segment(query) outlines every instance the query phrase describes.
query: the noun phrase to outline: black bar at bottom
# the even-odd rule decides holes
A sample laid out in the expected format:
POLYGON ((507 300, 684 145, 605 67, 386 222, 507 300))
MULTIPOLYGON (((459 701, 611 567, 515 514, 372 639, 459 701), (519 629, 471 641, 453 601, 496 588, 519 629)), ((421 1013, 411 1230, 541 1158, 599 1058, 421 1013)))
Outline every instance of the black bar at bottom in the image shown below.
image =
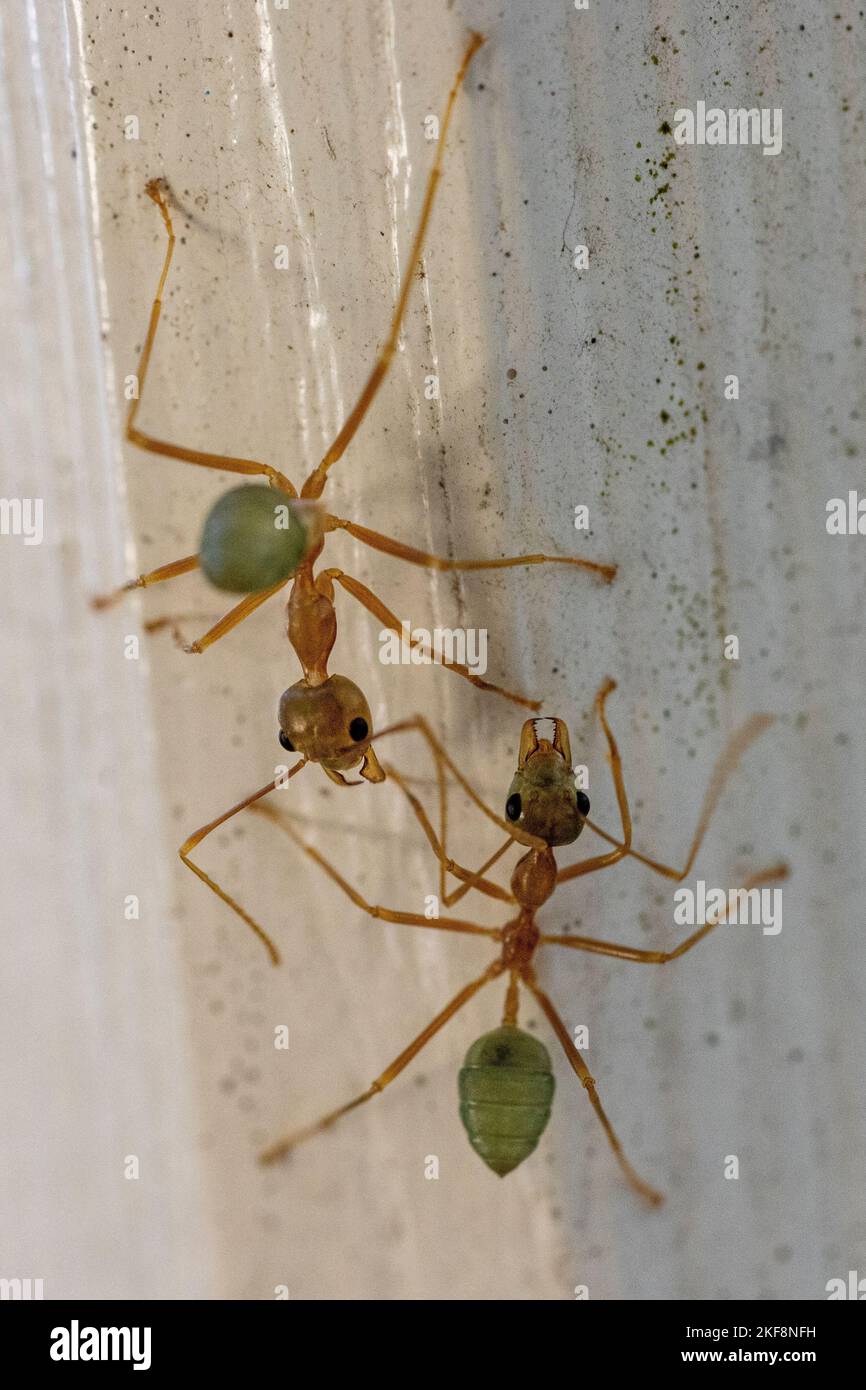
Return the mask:
MULTIPOLYGON (((417 1329, 411 1329, 409 1313, 393 1314, 387 1302, 372 1313, 366 1304, 354 1328, 351 1301, 336 1311, 322 1304, 320 1325, 310 1302, 13 1302, 0 1303, 0 1329, 5 1364, 18 1367, 18 1378, 33 1371, 60 1377, 83 1372, 91 1377, 107 1366, 114 1372, 156 1376, 187 1371, 218 1374, 224 1379, 233 1374, 294 1375, 309 1355, 326 1359, 331 1374, 342 1347, 352 1369, 367 1362, 386 1370, 399 1344, 404 1375, 422 1373, 427 1382, 439 1363, 445 1375, 466 1358, 442 1325, 442 1314, 425 1313, 417 1329)), ((557 1335, 559 1353, 575 1356, 575 1372, 580 1368, 583 1340, 608 1371, 659 1371, 688 1366, 801 1366, 819 1368, 824 1376, 855 1360, 865 1326, 855 1311, 834 1301, 745 1303, 669 1302, 594 1302, 575 1300, 551 1328, 557 1335)), ((484 1318, 484 1358, 511 1354, 523 1343, 531 1367, 539 1346, 533 1315, 505 1320, 494 1309, 488 1316, 473 1310, 466 1334, 478 1350, 479 1316, 484 1318)))

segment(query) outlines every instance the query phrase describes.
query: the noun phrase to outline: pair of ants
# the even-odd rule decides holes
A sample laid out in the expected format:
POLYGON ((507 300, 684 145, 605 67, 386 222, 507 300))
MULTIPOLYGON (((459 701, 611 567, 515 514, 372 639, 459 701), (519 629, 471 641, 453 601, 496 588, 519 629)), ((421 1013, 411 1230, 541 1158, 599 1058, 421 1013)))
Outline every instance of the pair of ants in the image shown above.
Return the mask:
MULTIPOLYGON (((501 1176, 532 1152, 548 1119, 554 1083, 546 1048, 517 1027, 520 986, 537 1001, 587 1094, 629 1185, 653 1205, 663 1198, 633 1170, 598 1098, 595 1082, 553 1003, 538 983, 534 961, 541 946, 554 945, 657 965, 681 956, 724 920, 723 914, 708 921, 670 952, 651 951, 585 937, 544 933, 535 922, 540 909, 567 880, 605 869, 629 855, 669 880, 680 881, 689 873, 726 780, 750 744, 772 720, 756 715, 735 734, 715 768, 685 865, 679 870, 638 852, 632 845, 632 827, 620 756, 605 710, 615 682, 606 679, 594 701, 606 742, 621 823, 619 839, 589 820, 589 798, 576 787, 567 725, 554 717, 552 739, 539 736, 537 719, 528 718, 522 727, 518 765, 501 817, 481 799, 424 718, 414 717, 374 733, 370 708, 358 684, 327 669, 337 632, 336 585, 355 599, 385 628, 401 635, 401 622, 373 591, 337 567, 315 570, 331 533, 342 530, 369 547, 407 563, 439 571, 495 569, 558 563, 579 568, 610 584, 617 567, 576 557, 530 554, 483 560, 451 560, 419 550, 324 509, 321 501, 331 470, 344 454, 371 406, 393 359, 432 212, 454 106, 465 75, 484 38, 472 34, 449 94, 401 289, 384 345, 353 409, 327 451, 299 489, 278 469, 256 460, 208 453, 159 439, 141 430, 137 422, 175 245, 168 186, 157 178, 145 190, 160 212, 166 235, 164 259, 138 366, 138 392, 127 410, 126 439, 144 451, 265 482, 241 485, 220 497, 206 520, 199 552, 145 573, 94 603, 104 608, 128 592, 153 586, 199 568, 216 587, 245 595, 187 650, 202 654, 289 583, 288 636, 304 675, 279 698, 278 728, 281 747, 299 755, 294 765, 191 834, 178 851, 184 864, 245 922, 278 965, 279 951, 265 929, 190 856, 216 828, 247 808, 274 821, 364 913, 387 923, 489 937, 499 949, 493 962, 453 998, 364 1092, 266 1150, 261 1161, 271 1163, 385 1089, 459 1010, 484 986, 502 975, 507 983, 502 1026, 473 1045, 460 1076, 461 1114, 474 1149, 501 1176), (472 890, 505 903, 514 915, 499 929, 451 916, 432 918, 371 904, 264 799, 310 764, 318 764, 338 786, 361 784, 345 775, 356 769, 362 782, 393 781, 406 799, 439 863, 440 905, 449 909, 472 890), (450 778, 507 838, 477 871, 448 856, 447 797, 450 778), (435 764, 439 794, 438 831, 404 776, 378 758, 374 743, 412 730, 427 744, 435 764), (553 850, 576 840, 587 824, 612 848, 566 867, 558 867, 553 850), (508 890, 487 877, 491 868, 516 841, 525 851, 513 869, 508 890), (448 874, 460 885, 448 891, 448 874)), ((536 712, 540 703, 490 683, 439 653, 436 661, 476 686, 536 712)), ((751 877, 747 889, 779 880, 786 871, 780 865, 751 877)))

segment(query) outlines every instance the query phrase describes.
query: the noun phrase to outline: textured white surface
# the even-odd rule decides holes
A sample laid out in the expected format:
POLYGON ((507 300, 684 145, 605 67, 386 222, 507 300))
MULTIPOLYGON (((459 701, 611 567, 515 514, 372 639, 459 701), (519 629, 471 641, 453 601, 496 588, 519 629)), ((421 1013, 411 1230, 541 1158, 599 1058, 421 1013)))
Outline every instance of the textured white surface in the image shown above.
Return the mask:
POLYGON ((81 147, 63 12, 55 7, 5 7, 0 22, 0 173, 4 185, 2 319, 3 496, 43 499, 44 540, 27 546, 19 536, 0 537, 3 608, 3 922, 0 1054, 3 1059, 1 1277, 43 1280, 45 1297, 183 1297, 212 1293, 208 1225, 199 1201, 194 1088, 176 933, 169 914, 171 881, 153 770, 156 751, 148 680, 137 663, 117 658, 125 634, 136 626, 119 613, 96 623, 86 600, 107 571, 123 564, 125 521, 115 482, 120 461, 116 412, 107 399, 100 329, 105 307, 93 277, 92 247, 79 167, 81 147), (135 893, 141 902, 140 921, 125 920, 125 899, 135 893), (139 1180, 126 1179, 131 1155, 139 1161, 139 1180))
MULTIPOLYGON (((613 6, 369 3, 181 5, 149 10, 70 0, 68 70, 55 6, 21 7, 4 30, 3 154, 13 248, 9 320, 22 328, 6 381, 10 475, 24 496, 41 487, 57 519, 40 550, 3 547, 8 846, 7 970, 12 1172, 3 1254, 12 1274, 51 1275, 51 1293, 270 1297, 280 1283, 296 1298, 569 1298, 580 1283, 596 1298, 822 1298, 827 1279, 864 1266, 862 841, 863 539, 826 536, 824 503, 859 483, 863 453, 863 21, 853 8, 838 22, 805 4, 613 6), (403 352, 327 496, 338 513, 452 555, 576 549, 622 565, 613 589, 561 570, 438 581, 336 537, 329 555, 417 625, 482 625, 491 631, 491 676, 535 694, 570 723, 576 760, 589 763, 594 812, 613 825, 615 809, 589 704, 605 673, 621 682, 609 710, 621 744, 641 847, 676 860, 687 846, 710 768, 728 732, 756 708, 782 715, 730 788, 697 867, 713 885, 785 856, 792 866, 781 936, 730 928, 665 970, 581 956, 543 957, 542 975, 571 1026, 587 1023, 599 1090, 637 1166, 669 1194, 661 1213, 644 1213, 623 1185, 586 1102, 558 1057, 555 1115, 535 1157, 502 1184, 470 1152, 456 1114, 456 1072, 469 1042, 499 1020, 501 988, 482 993, 387 1094, 270 1174, 253 1164, 261 1142, 359 1091, 487 958, 485 945, 370 923, 265 823, 248 816, 211 839, 200 857, 278 936, 286 964, 271 972, 248 933, 171 856, 186 833, 265 781, 277 759, 275 702, 297 673, 277 599, 201 659, 183 656, 162 633, 131 663, 120 645, 141 614, 88 615, 85 594, 194 550, 204 509, 232 479, 119 448, 122 378, 134 369, 162 253, 161 227, 142 186, 162 173, 186 209, 141 424, 166 438, 270 461, 300 481, 351 406, 386 325, 431 155, 422 120, 441 107, 470 24, 489 34, 463 96, 403 352), (676 149, 658 127, 696 99, 784 108, 785 151, 676 149), (128 1151, 148 1156, 133 1211, 116 1160, 128 1151), (147 906, 133 932, 115 905, 137 890, 147 906), (573 507, 591 507, 592 537, 574 533, 573 507), (569 248, 589 244, 591 271, 574 272, 569 248), (740 635, 740 664, 722 660, 724 634, 740 635), (270 1046, 275 1023, 291 1027, 288 1055, 270 1046), (727 372, 741 377, 740 402, 721 398, 727 372), (441 401, 423 400, 427 373, 439 373, 441 401), (290 246, 289 271, 272 269, 276 243, 290 246), (721 1176, 729 1153, 740 1155, 740 1181, 721 1176), (124 140, 123 117, 138 115, 141 139, 124 140), (423 1177, 429 1153, 440 1156, 439 1182, 423 1177)), ((503 798, 514 764, 521 713, 439 671, 380 667, 375 623, 345 598, 333 666, 364 685, 378 725, 422 709, 492 800, 503 798)), ((429 854, 390 786, 344 793, 309 769, 290 793, 316 842, 372 900, 417 910, 436 885, 429 854)), ((543 922, 647 946, 674 941, 670 887, 633 865, 565 888, 543 922)), ((192 613, 191 633, 224 608, 193 576, 147 596, 146 615, 192 613)), ((473 863, 494 840, 461 811, 454 853, 473 863)))

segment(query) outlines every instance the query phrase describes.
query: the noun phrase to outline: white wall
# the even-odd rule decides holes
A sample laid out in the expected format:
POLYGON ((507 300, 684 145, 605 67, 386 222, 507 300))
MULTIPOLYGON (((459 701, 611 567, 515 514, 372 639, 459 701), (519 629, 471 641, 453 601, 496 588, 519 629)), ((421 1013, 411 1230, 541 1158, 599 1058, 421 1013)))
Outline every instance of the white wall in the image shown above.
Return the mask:
MULTIPOLYGON (((182 4, 151 12, 74 0, 15 7, 2 23, 5 260, 4 490, 46 499, 43 546, 3 538, 6 847, 4 959, 4 1274, 46 1278, 49 1296, 269 1296, 283 1283, 295 1298, 569 1298, 580 1283, 596 1298, 822 1298, 827 1279, 864 1265, 863 957, 858 866, 862 841, 863 539, 826 536, 824 503, 859 483, 863 443, 864 188, 856 135, 863 80, 863 38, 798 1, 724 19, 709 3, 632 7, 467 3, 182 4), (562 569, 438 580, 335 537, 328 554, 417 625, 484 625, 491 635, 490 677, 532 692, 567 720, 601 821, 616 817, 590 700, 605 673, 621 682, 611 705, 642 847, 675 860, 688 843, 712 763, 729 732, 754 709, 781 716, 731 785, 698 867, 708 883, 726 885, 783 856, 792 866, 780 936, 732 927, 666 970, 567 953, 545 955, 540 972, 571 1026, 589 1025, 591 1068, 636 1165, 669 1194, 661 1213, 643 1212, 625 1189, 586 1102, 558 1057, 555 1115, 536 1155, 502 1184, 470 1152, 456 1113, 456 1073, 469 1042, 499 1021, 500 987, 480 995, 385 1097, 265 1175, 253 1162, 263 1141, 361 1090, 488 957, 484 944, 372 924, 262 820, 242 817, 210 840, 200 856, 276 934, 286 963, 272 972, 251 937, 173 857, 184 835, 266 781, 277 759, 275 703, 298 674, 278 599, 202 658, 185 657, 162 632, 130 663, 121 644, 145 617, 182 613, 190 636, 227 607, 195 575, 99 618, 86 596, 195 549, 205 508, 233 480, 121 448, 122 380, 135 366, 162 253, 161 227, 143 184, 164 174, 186 210, 141 425, 183 443, 267 459, 300 482, 352 404, 387 323, 431 155, 422 119, 440 110, 470 24, 489 34, 460 102, 425 265, 398 362, 328 494, 336 512, 453 556, 581 548, 622 568, 611 590, 562 569), (784 153, 771 160, 755 149, 678 149, 658 127, 696 99, 784 108, 784 153), (592 538, 574 533, 573 507, 591 506, 592 538), (590 272, 572 270, 574 243, 590 245, 590 272), (740 636, 739 665, 721 659, 726 633, 740 636), (141 921, 123 920, 126 894, 141 895, 141 921), (274 1052, 272 1030, 290 1025, 290 1053, 274 1052), (739 403, 721 398, 728 372, 741 378, 739 403), (289 244, 290 270, 273 269, 274 244, 289 244), (141 1180, 123 1180, 128 1153, 141 1155, 141 1180), (422 397, 429 372, 440 375, 440 403, 422 397), (729 1153, 740 1155, 740 1181, 721 1176, 729 1153), (124 116, 140 118, 140 140, 124 140, 124 116), (440 1156, 440 1181, 423 1178, 429 1153, 440 1156)), ((439 671, 381 667, 375 622, 344 598, 333 666, 363 684, 378 724, 424 710, 488 796, 501 802, 513 771, 521 713, 439 671)), ((437 885, 429 853, 391 786, 345 793, 308 769, 290 792, 311 837, 372 900, 417 911, 437 885)), ((635 865, 568 886, 545 912, 545 925, 648 946, 675 941, 670 887, 635 865)), ((454 853, 473 863, 496 841, 460 807, 454 853)), ((421 768, 410 743, 388 755, 421 768)))

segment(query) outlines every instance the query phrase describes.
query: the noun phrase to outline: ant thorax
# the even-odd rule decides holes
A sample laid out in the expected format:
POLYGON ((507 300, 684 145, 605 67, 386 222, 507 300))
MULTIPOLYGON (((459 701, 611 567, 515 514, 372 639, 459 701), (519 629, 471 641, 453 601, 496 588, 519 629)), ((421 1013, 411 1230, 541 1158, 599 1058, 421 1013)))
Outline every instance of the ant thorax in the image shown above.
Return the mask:
POLYGON ((511 879, 511 890, 521 907, 533 912, 549 899, 555 890, 557 870, 555 859, 552 849, 548 847, 544 849, 532 849, 518 861, 513 871, 511 879))
POLYGON ((332 587, 326 579, 322 586, 315 581, 312 571, 313 556, 298 571, 294 579, 288 603, 288 636, 307 679, 313 684, 321 684, 326 680, 328 658, 336 640, 337 626, 332 587))

